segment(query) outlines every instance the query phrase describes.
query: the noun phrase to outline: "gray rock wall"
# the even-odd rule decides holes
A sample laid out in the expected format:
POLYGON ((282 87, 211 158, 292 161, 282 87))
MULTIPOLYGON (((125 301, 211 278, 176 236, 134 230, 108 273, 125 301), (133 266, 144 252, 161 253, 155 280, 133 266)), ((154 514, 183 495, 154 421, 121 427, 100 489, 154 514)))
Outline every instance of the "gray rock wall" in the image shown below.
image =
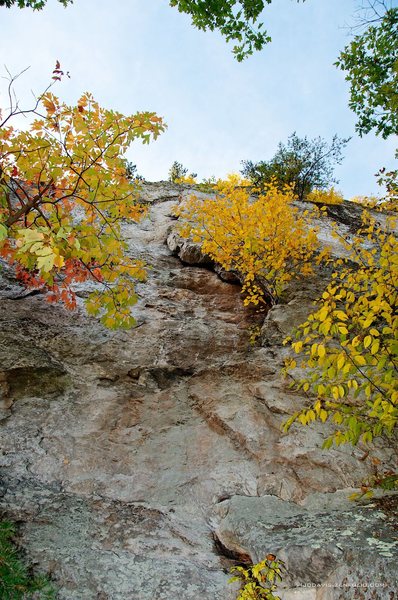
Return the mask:
MULTIPOLYGON (((394 599, 397 587, 396 573, 397 543, 391 520, 393 503, 359 507, 345 500, 352 489, 369 471, 361 448, 343 448, 326 452, 321 449, 325 428, 293 428, 288 436, 279 429, 286 416, 304 401, 289 389, 280 374, 283 336, 308 313, 325 280, 317 278, 288 290, 284 304, 270 311, 262 327, 262 346, 250 346, 248 328, 262 324, 263 317, 242 308, 239 285, 221 280, 194 247, 183 246, 174 232, 173 207, 187 188, 165 183, 146 185, 142 196, 152 206, 148 217, 138 225, 124 226, 132 257, 143 256, 150 266, 148 283, 138 285, 140 299, 135 311, 139 327, 130 331, 109 332, 80 310, 74 313, 46 303, 41 294, 26 296, 8 269, 2 271, 0 315, 0 424, 1 432, 0 505, 4 515, 19 523, 20 542, 30 561, 52 574, 63 600, 231 600, 236 597, 236 588, 227 584, 229 567, 238 561, 259 560, 268 552, 276 553, 288 563, 283 599, 394 599), (177 256, 182 249, 191 257, 183 262, 177 256)), ((326 217, 321 224, 325 240, 329 239, 330 223, 326 217)), ((348 207, 344 212, 343 230, 349 227, 348 207)))

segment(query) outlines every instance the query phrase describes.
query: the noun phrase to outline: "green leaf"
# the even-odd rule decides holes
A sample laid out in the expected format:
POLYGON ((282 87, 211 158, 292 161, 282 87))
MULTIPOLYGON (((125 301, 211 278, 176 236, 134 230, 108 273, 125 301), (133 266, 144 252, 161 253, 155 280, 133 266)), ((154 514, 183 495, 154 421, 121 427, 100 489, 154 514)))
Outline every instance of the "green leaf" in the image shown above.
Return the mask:
POLYGON ((0 223, 0 242, 4 241, 7 237, 8 236, 8 232, 7 228, 4 224, 0 223))

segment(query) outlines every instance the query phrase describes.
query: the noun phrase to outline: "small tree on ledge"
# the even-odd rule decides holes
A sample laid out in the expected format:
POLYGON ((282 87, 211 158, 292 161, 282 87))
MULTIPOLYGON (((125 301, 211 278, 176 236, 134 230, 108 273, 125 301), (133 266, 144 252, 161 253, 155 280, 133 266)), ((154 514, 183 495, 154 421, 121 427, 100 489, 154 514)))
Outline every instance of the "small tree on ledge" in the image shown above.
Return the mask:
POLYGON ((307 195, 315 189, 322 190, 337 182, 333 175, 334 166, 342 162, 342 152, 349 140, 341 138, 335 135, 330 143, 327 142, 320 137, 310 140, 306 137, 300 139, 295 132, 288 139, 286 144, 279 143, 275 156, 269 161, 261 161, 257 163, 250 161, 242 161, 243 166, 241 173, 252 182, 255 187, 263 187, 275 180, 280 190, 287 185, 292 186, 294 194, 302 201, 307 195))

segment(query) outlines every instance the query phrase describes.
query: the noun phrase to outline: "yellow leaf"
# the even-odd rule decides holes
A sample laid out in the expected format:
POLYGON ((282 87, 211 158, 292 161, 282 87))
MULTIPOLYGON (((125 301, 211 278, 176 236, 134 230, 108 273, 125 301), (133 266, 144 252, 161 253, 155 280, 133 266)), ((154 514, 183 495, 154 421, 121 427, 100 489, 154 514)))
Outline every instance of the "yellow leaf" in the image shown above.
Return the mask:
POLYGON ((301 424, 305 425, 307 424, 307 420, 306 415, 302 414, 301 413, 298 417, 298 419, 301 424))
POLYGON ((37 266, 38 269, 44 272, 49 272, 53 268, 54 264, 55 255, 51 252, 47 254, 47 255, 38 257, 36 262, 37 266))
POLYGON ((371 335, 367 335, 364 340, 364 347, 367 348, 371 345, 372 341, 372 339, 371 335))
POLYGON ((60 255, 56 255, 54 258, 54 266, 61 268, 65 263, 64 257, 60 255))
POLYGON ((338 311, 334 311, 334 314, 336 318, 342 321, 345 321, 349 319, 348 315, 344 312, 340 310, 336 310, 338 311))
POLYGON ((359 355, 357 355, 355 359, 358 366, 365 366, 366 364, 366 360, 363 356, 359 355))
POLYGON ((314 421, 316 418, 315 412, 311 409, 307 412, 307 417, 308 421, 314 421))
POLYGON ((378 352, 380 345, 380 343, 378 339, 374 341, 371 348, 371 354, 374 355, 378 352))
POLYGON ((319 415, 322 422, 325 422, 327 420, 328 416, 327 410, 321 409, 319 415))

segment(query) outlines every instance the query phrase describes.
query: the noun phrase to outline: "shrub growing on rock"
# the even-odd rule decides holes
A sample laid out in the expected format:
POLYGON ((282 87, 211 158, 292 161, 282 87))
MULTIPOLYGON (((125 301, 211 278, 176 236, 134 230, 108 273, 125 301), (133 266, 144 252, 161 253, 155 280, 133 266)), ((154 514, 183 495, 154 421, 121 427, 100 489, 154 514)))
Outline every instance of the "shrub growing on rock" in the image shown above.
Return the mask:
POLYGON ((264 560, 256 564, 245 567, 237 566, 232 568, 231 572, 236 574, 230 579, 230 583, 238 581, 242 584, 236 600, 281 600, 279 596, 275 595, 277 588, 276 584, 282 580, 282 571, 284 568, 284 563, 272 554, 268 554, 264 560))
POLYGON ((285 425, 286 431, 296 420, 305 426, 315 420, 325 421, 330 420, 336 425, 336 431, 324 442, 324 448, 348 442, 355 445, 360 441, 368 445, 378 436, 390 438, 396 430, 398 418, 398 240, 395 233, 397 218, 391 214, 387 216, 383 227, 375 217, 364 211, 362 219, 362 227, 351 240, 348 236, 342 239, 348 255, 347 259, 340 259, 335 263, 338 268, 319 302, 318 307, 298 329, 291 344, 298 359, 289 359, 286 366, 289 371, 298 367, 304 370, 304 375, 296 385, 314 399, 309 406, 294 414, 285 425))
POLYGON ((216 197, 203 200, 193 196, 181 208, 179 212, 184 221, 181 231, 182 235, 191 236, 194 241, 200 243, 203 251, 226 270, 234 270, 241 274, 245 305, 251 304, 257 306, 277 303, 280 295, 286 285, 292 278, 313 273, 313 265, 325 256, 325 251, 318 254, 319 246, 316 229, 312 227, 312 215, 316 208, 300 213, 299 209, 293 205, 294 195, 290 187, 280 190, 274 185, 270 185, 256 197, 250 195, 251 188, 248 182, 235 175, 215 185, 216 197))
POLYGON ((196 173, 192 173, 188 175, 188 168, 184 167, 182 164, 177 161, 174 161, 169 171, 169 180, 173 183, 196 183, 195 179, 197 175, 196 173))
POLYGON ((344 200, 343 195, 333 187, 329 189, 325 190, 314 190, 308 194, 306 200, 317 204, 326 205, 335 205, 342 204, 344 200))

